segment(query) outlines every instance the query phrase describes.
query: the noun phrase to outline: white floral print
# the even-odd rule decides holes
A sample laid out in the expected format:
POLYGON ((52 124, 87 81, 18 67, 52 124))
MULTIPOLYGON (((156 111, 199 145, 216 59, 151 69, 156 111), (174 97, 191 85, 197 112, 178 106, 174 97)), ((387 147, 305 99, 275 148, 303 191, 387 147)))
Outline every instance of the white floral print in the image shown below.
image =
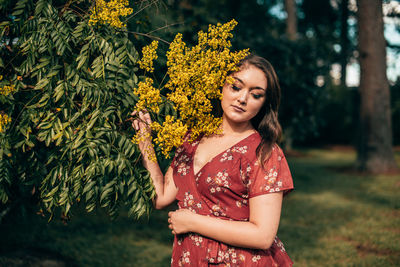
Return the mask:
MULTIPOLYGON (((184 149, 177 149, 175 160, 172 165, 174 169, 174 181, 178 189, 177 199, 179 208, 184 208, 196 213, 212 217, 217 217, 221 219, 235 221, 249 221, 249 198, 261 194, 291 189, 292 183, 290 173, 286 164, 283 175, 281 166, 286 163, 282 153, 275 145, 270 157, 264 167, 259 166, 255 151, 260 139, 259 135, 253 135, 253 137, 236 145, 213 158, 207 164, 207 168, 203 168, 197 174, 193 172, 193 158, 198 142, 183 144, 184 149)), ((176 236, 174 245, 172 267, 183 266, 206 266, 211 263, 221 266, 239 267, 256 266, 267 266, 274 261, 280 266, 290 267, 292 263, 285 251, 282 243, 277 237, 271 247, 272 251, 266 250, 257 250, 233 247, 227 244, 193 233, 182 234, 176 236)))

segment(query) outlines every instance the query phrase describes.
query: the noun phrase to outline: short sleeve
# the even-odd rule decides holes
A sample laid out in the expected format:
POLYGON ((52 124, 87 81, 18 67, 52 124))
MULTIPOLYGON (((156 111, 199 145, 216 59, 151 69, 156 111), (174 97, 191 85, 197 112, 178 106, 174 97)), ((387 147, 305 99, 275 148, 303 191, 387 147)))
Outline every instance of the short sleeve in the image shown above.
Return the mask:
POLYGON ((248 188, 249 198, 264 194, 278 192, 284 192, 284 196, 294 188, 291 173, 288 164, 284 155, 281 149, 278 145, 274 145, 269 158, 265 163, 263 168, 256 159, 252 164, 250 163, 247 169, 248 188))

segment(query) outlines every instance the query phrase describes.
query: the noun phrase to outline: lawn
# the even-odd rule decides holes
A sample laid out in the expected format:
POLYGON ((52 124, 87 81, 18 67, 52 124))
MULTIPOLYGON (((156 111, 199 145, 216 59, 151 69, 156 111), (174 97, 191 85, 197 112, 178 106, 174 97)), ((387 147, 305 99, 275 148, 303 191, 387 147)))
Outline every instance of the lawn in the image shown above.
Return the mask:
MULTIPOLYGON (((400 260, 400 175, 360 175, 350 170, 355 158, 354 152, 347 150, 335 150, 309 149, 300 152, 301 156, 288 157, 295 184, 295 190, 284 201, 282 216, 278 235, 284 243, 289 254, 297 266, 399 266, 400 260)), ((40 266, 38 260, 45 261, 50 264, 61 260, 68 266, 169 266, 171 249, 173 237, 167 226, 167 211, 154 211, 150 218, 136 222, 122 214, 114 222, 101 212, 87 214, 78 207, 74 211, 74 216, 66 225, 56 218, 49 223, 39 215, 15 214, 6 218, 0 226, 0 266, 27 266, 27 262, 32 262, 31 266, 40 266)), ((400 164, 400 152, 397 157, 400 164)))

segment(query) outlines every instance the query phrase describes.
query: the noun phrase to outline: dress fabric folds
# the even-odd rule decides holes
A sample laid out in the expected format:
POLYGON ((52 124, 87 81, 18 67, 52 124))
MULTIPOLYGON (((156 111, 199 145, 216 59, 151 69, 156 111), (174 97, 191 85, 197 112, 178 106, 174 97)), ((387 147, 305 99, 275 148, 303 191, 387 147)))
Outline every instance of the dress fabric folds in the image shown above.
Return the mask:
MULTIPOLYGON (((219 218, 224 220, 249 221, 249 198, 264 194, 283 191, 285 195, 293 189, 293 183, 290 171, 284 155, 279 146, 275 144, 263 168, 257 161, 256 149, 261 140, 261 136, 256 132, 243 139, 228 149, 222 152, 213 158, 195 174, 193 168, 193 159, 201 137, 190 144, 188 133, 182 146, 178 148, 172 163, 174 182, 178 189, 177 197, 179 209, 186 208, 196 213, 219 218)), ((189 266, 193 267, 214 266, 236 266, 240 267, 255 266, 292 266, 293 264, 280 240, 276 237, 271 247, 267 250, 260 250, 235 247, 194 233, 175 235, 171 262, 171 266, 189 266)))

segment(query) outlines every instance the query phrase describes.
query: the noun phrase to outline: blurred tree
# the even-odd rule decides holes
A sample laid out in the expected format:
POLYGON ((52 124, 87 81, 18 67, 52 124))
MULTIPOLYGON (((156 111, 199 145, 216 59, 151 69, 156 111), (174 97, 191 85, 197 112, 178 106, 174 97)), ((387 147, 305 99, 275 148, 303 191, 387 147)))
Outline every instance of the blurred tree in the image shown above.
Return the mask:
MULTIPOLYGON (((297 6, 295 0, 285 0, 284 3, 286 14, 287 15, 286 20, 286 36, 288 40, 294 42, 298 39, 297 16, 297 6)), ((284 138, 285 136, 285 150, 292 150, 293 148, 293 138, 294 140, 293 129, 294 129, 293 125, 287 125, 285 129, 284 138)))
POLYGON ((286 25, 286 33, 288 37, 288 39, 292 41, 296 40, 298 32, 297 31, 297 8, 295 0, 285 0, 285 9, 287 14, 286 25))
POLYGON ((358 149, 357 165, 360 170, 376 173, 380 173, 397 169, 392 146, 392 134, 389 85, 386 74, 386 44, 383 33, 382 1, 373 0, 357 0, 358 12, 358 26, 359 30, 358 34, 359 58, 361 73, 359 90, 361 98, 360 107, 360 135, 358 149))
POLYGON ((348 21, 349 15, 348 0, 341 0, 340 5, 340 43, 341 49, 340 54, 341 76, 341 84, 342 86, 346 86, 347 71, 347 67, 349 56, 349 35, 348 30, 349 32, 348 21))
MULTIPOLYGON (((396 83, 391 87, 391 100, 392 118, 392 122, 399 122, 400 120, 400 78, 398 78, 396 83)), ((394 123, 392 124, 393 128, 393 141, 395 146, 399 146, 400 144, 400 123, 394 123)))
MULTIPOLYGON (((396 146, 400 145, 400 123, 395 123, 400 121, 400 76, 398 73, 396 80, 390 89, 391 107, 392 116, 393 144, 396 146)), ((390 22, 394 24, 395 30, 400 35, 400 13, 399 4, 394 1, 385 0, 383 3, 383 7, 384 15, 390 22)), ((387 57, 390 61, 390 57, 394 57, 397 62, 399 62, 400 56, 400 44, 395 42, 389 38, 386 40, 387 44, 387 51, 390 51, 392 54, 387 57)))

